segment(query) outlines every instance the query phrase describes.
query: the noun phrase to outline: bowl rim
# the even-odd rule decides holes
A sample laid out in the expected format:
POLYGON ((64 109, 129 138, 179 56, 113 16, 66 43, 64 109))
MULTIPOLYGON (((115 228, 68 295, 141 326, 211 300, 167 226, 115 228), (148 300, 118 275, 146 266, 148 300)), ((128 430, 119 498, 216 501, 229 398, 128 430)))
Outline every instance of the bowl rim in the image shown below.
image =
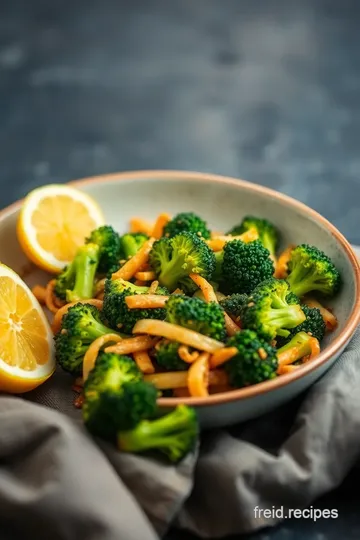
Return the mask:
MULTIPOLYGON (((174 407, 181 404, 200 407, 225 404, 255 397, 281 388, 297 381, 326 364, 330 359, 344 348, 353 336, 360 320, 360 263, 350 243, 340 231, 328 220, 312 208, 290 196, 263 185, 253 183, 247 180, 211 173, 185 170, 159 169, 144 169, 116 172, 86 177, 73 180, 63 183, 79 188, 91 184, 99 184, 105 182, 119 182, 129 180, 194 180, 206 183, 213 183, 229 185, 257 193, 264 194, 306 214, 325 227, 342 247, 353 269, 355 285, 355 296, 353 308, 343 330, 328 347, 321 351, 317 358, 300 366, 299 369, 271 380, 246 387, 210 395, 206 397, 182 397, 158 398, 159 407, 174 407)), ((0 224, 6 217, 19 210, 24 199, 23 197, 0 211, 0 224)))

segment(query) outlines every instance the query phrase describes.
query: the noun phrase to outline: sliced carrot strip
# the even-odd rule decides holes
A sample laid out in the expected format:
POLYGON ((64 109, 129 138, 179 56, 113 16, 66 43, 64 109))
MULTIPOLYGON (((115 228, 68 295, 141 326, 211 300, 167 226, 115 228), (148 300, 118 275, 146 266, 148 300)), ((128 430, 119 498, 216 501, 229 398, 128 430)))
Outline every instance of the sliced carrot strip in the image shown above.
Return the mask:
POLYGON ((96 360, 101 348, 108 342, 117 342, 122 339, 119 335, 110 333, 102 336, 93 341, 87 350, 84 356, 83 363, 83 383, 87 380, 88 375, 93 368, 95 364, 96 360))
POLYGON ((190 364, 194 362, 199 356, 199 352, 194 350, 191 354, 187 345, 181 345, 178 350, 178 354, 181 359, 185 362, 190 364))
POLYGON ((148 334, 166 338, 172 341, 176 341, 190 346, 198 350, 209 352, 211 353, 220 348, 224 347, 224 343, 218 341, 194 331, 185 328, 179 325, 172 324, 165 321, 149 319, 142 319, 136 323, 133 329, 133 334, 148 334))
POLYGON ((229 235, 222 235, 216 236, 214 235, 211 239, 207 241, 208 246, 214 251, 221 251, 224 247, 227 242, 235 240, 240 240, 247 243, 251 242, 259 238, 258 232, 252 228, 240 235, 233 236, 229 235))
POLYGON ((213 354, 210 358, 209 362, 210 364, 210 368, 215 368, 221 365, 233 357, 238 353, 238 351, 236 347, 226 347, 224 348, 219 350, 214 353, 213 354))
POLYGON ((129 309, 142 309, 161 308, 165 307, 167 301, 169 297, 160 295, 152 294, 143 295, 143 294, 134 295, 128 296, 124 299, 129 309))
POLYGON ((171 216, 167 213, 163 213, 158 216, 158 217, 155 223, 154 227, 152 231, 151 236, 157 239, 161 238, 162 235, 163 237, 163 231, 166 224, 171 220, 171 216))
POLYGON ((153 227, 150 223, 143 219, 138 217, 133 217, 130 221, 130 232, 133 233, 143 233, 149 235, 147 236, 151 236, 153 228, 153 227))
POLYGON ((36 285, 32 288, 32 292, 41 305, 45 305, 46 303, 46 288, 40 285, 36 285))
POLYGON ((156 279, 156 275, 155 272, 151 271, 139 271, 133 276, 137 279, 141 281, 147 282, 148 281, 152 281, 156 279))
POLYGON ((275 278, 281 279, 285 278, 287 276, 288 266, 292 252, 295 247, 295 245, 291 244, 282 252, 277 261, 275 270, 274 275, 275 278))
MULTIPOLYGON (((156 389, 162 390, 180 388, 187 388, 188 378, 188 371, 178 371, 176 372, 170 372, 156 373, 148 375, 144 375, 144 380, 155 385, 156 389)), ((225 371, 220 369, 218 370, 209 370, 209 387, 215 386, 229 385, 228 377, 225 371)))
POLYGON ((278 354, 278 364, 281 365, 287 365, 291 364, 299 359, 298 356, 299 352, 299 348, 298 347, 295 347, 288 349, 278 354))
POLYGON ((208 389, 209 383, 209 359, 210 355, 206 352, 202 352, 199 356, 195 362, 191 365, 188 371, 188 387, 190 395, 194 397, 205 397, 209 395, 208 389))
POLYGON ((316 357, 320 352, 320 345, 319 340, 313 337, 310 340, 311 353, 310 354, 310 360, 316 357))
POLYGON ((150 374, 155 372, 155 368, 147 351, 138 351, 133 353, 134 360, 136 364, 142 373, 146 374, 150 374))
POLYGON ((57 280, 53 279, 48 282, 48 283, 46 287, 45 294, 45 304, 48 309, 53 313, 56 314, 59 308, 55 303, 54 298, 54 290, 56 282, 56 281, 57 280))
POLYGON ((113 346, 108 347, 105 350, 105 352, 120 354, 130 354, 135 352, 144 351, 148 350, 154 347, 157 341, 149 336, 137 336, 139 337, 124 338, 120 342, 113 346))
POLYGON ((128 281, 140 270, 141 266, 145 264, 148 260, 149 254, 155 241, 155 238, 151 238, 144 243, 136 254, 132 257, 116 272, 112 274, 112 279, 123 279, 128 281))
POLYGON ((280 365, 277 371, 278 376, 279 375, 281 375, 289 373, 294 371, 300 367, 302 367, 298 365, 280 365))
POLYGON ((204 278, 198 274, 192 273, 188 275, 200 289, 202 292, 206 302, 218 302, 214 289, 210 283, 204 278))
POLYGON ((88 304, 93 305, 101 311, 103 306, 103 301, 98 299, 88 299, 86 300, 81 300, 76 302, 72 302, 65 305, 58 310, 55 315, 52 324, 52 330, 55 335, 61 328, 62 319, 69 309, 71 307, 78 303, 88 304))

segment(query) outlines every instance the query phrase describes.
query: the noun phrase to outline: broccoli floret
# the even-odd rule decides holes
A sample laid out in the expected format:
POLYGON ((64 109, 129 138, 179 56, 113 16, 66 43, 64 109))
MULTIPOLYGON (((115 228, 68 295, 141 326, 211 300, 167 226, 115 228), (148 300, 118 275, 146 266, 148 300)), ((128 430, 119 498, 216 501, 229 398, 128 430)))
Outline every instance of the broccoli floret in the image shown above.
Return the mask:
POLYGON ((89 243, 79 248, 72 262, 62 270, 56 279, 54 290, 56 296, 60 299, 69 302, 76 302, 80 300, 86 300, 93 297, 94 289, 94 283, 99 262, 99 246, 93 243, 89 243))
POLYGON ((155 272, 160 284, 165 287, 172 293, 178 287, 187 294, 191 294, 195 292, 197 287, 193 281, 189 278, 189 274, 194 273, 202 276, 210 282, 215 268, 215 257, 214 253, 204 241, 195 234, 190 232, 184 232, 178 234, 171 238, 163 237, 155 242, 149 255, 150 265, 155 272))
POLYGON ((302 309, 300 304, 288 304, 287 297, 289 293, 289 285, 285 280, 270 278, 257 286, 254 290, 252 294, 248 296, 248 301, 243 307, 241 315, 242 327, 254 330, 262 337, 270 341, 279 336, 287 337, 290 333, 290 329, 294 328, 305 321, 306 317, 302 309))
POLYGON ((228 295, 235 293, 249 294, 261 282, 273 276, 275 268, 269 252, 262 244, 259 239, 248 243, 236 239, 226 243, 222 251, 216 252, 216 259, 217 263, 216 270, 216 278, 219 282, 221 291, 228 295))
POLYGON ((300 304, 300 300, 298 296, 291 292, 289 292, 286 298, 287 303, 290 304, 300 304))
POLYGON ((243 307, 248 301, 248 295, 237 293, 230 295, 219 301, 220 305, 229 316, 235 321, 240 321, 243 307))
POLYGON ((158 365, 163 369, 167 371, 184 371, 189 368, 189 364, 183 361, 180 357, 178 353, 179 348, 180 344, 176 342, 167 341, 166 343, 165 341, 155 346, 155 359, 158 365))
POLYGON ((199 433, 199 426, 197 416, 194 409, 184 405, 179 405, 171 412, 155 420, 144 420, 137 425, 133 430, 125 432, 118 433, 118 447, 122 452, 141 453, 152 450, 157 451, 163 454, 172 462, 178 462, 194 449, 199 433))
POLYGON ((299 297, 311 292, 317 292, 325 296, 333 296, 339 291, 341 283, 341 277, 339 272, 331 260, 325 253, 314 246, 306 244, 301 244, 293 249, 290 260, 288 264, 288 273, 287 280, 289 283, 291 291, 299 297))
POLYGON ((214 302, 206 302, 196 297, 189 297, 181 295, 171 295, 166 303, 166 321, 190 329, 210 337, 219 341, 223 341, 226 337, 225 318, 224 311, 218 303, 214 302))
POLYGON ((104 225, 94 230, 86 240, 86 243, 91 243, 99 246, 99 262, 97 270, 99 273, 108 275, 114 273, 119 267, 119 262, 121 258, 121 250, 120 237, 113 227, 108 225, 104 225))
POLYGON ((157 410, 157 391, 155 386, 144 381, 142 373, 130 357, 109 353, 101 353, 98 357, 84 384, 84 400, 82 408, 83 419, 86 427, 94 435, 109 440, 116 441, 116 436, 119 431, 133 429, 142 419, 153 417, 157 410))
POLYGON ((142 246, 149 238, 145 233, 125 233, 121 238, 121 257, 125 260, 130 258, 134 256, 142 246))
POLYGON ((82 374, 83 357, 91 343, 97 338, 109 333, 114 333, 114 331, 103 324, 100 311, 94 305, 78 303, 77 305, 71 306, 62 319, 61 329, 54 337, 56 358, 58 363, 63 370, 77 376, 82 374))
MULTIPOLYGON (((140 294, 147 294, 150 287, 137 286, 130 282, 122 279, 113 280, 107 279, 104 287, 103 314, 109 325, 114 329, 119 328, 125 333, 130 334, 137 321, 143 319, 153 319, 164 320, 166 315, 166 308, 136 309, 128 309, 125 299, 128 296, 140 294)), ((168 296, 168 291, 162 287, 158 287, 155 294, 168 296)))
POLYGON ((286 338, 281 338, 277 339, 277 346, 279 347, 289 342, 297 333, 301 332, 305 332, 309 334, 315 338, 320 342, 322 341, 325 335, 326 329, 326 325, 324 320, 319 309, 310 307, 306 305, 301 305, 302 310, 306 316, 306 320, 295 328, 290 330, 290 335, 286 338))
POLYGON ((259 239, 263 245, 270 253, 273 257, 275 255, 278 246, 279 238, 279 233, 276 227, 270 222, 266 219, 259 218, 251 215, 245 216, 241 223, 230 230, 227 234, 233 236, 237 236, 242 234, 251 229, 255 229, 259 235, 259 239))
POLYGON ((228 338, 227 343, 227 347, 236 347, 239 352, 224 364, 224 368, 228 375, 230 384, 234 387, 243 387, 256 384, 268 380, 275 378, 277 375, 278 362, 276 349, 270 345, 267 341, 260 338, 257 333, 252 330, 246 329, 228 338))
POLYGON ((199 216, 192 212, 184 212, 178 214, 171 220, 165 225, 163 235, 168 237, 172 237, 180 233, 185 232, 190 232, 202 237, 204 239, 210 239, 211 233, 206 222, 199 216))
POLYGON ((293 348, 293 350, 291 354, 293 363, 294 363, 300 360, 305 356, 309 355, 312 351, 311 342, 312 336, 303 331, 300 331, 295 334, 288 343, 277 349, 277 355, 278 359, 282 357, 280 356, 293 348))

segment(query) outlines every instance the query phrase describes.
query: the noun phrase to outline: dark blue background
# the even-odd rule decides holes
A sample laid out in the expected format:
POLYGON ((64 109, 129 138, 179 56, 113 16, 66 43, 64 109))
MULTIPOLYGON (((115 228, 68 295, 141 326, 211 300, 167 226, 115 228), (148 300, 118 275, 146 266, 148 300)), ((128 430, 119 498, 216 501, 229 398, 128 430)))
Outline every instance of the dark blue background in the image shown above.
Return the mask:
MULTIPOLYGON (((358 200, 360 196, 360 63, 359 2, 354 0, 131 0, 127 2, 116 0, 2 0, 0 7, 0 180, 1 206, 7 205, 40 184, 63 182, 90 175, 133 169, 171 168, 213 172, 238 177, 269 186, 307 203, 329 219, 354 243, 360 243, 358 200)), ((339 509, 339 519, 328 521, 295 520, 270 533, 265 532, 255 537, 259 540, 323 540, 360 538, 359 520, 356 516, 359 500, 349 493, 358 486, 359 476, 355 471, 342 489, 316 506, 339 509)))

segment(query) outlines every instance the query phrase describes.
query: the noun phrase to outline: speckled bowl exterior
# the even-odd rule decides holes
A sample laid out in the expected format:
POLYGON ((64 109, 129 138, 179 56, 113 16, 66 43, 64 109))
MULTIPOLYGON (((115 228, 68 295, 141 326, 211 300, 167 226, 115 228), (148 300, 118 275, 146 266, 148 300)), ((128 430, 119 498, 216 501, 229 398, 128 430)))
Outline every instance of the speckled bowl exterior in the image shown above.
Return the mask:
MULTIPOLYGON (((163 398, 158 401, 165 412, 181 402, 196 406, 202 428, 225 426, 256 417, 286 402, 305 390, 324 374, 334 363, 346 346, 354 333, 360 318, 360 271, 356 256, 348 242, 335 227, 313 210, 293 199, 258 185, 236 179, 202 173, 175 171, 140 171, 107 175, 80 180, 71 184, 95 197, 103 209, 107 222, 122 232, 127 230, 129 219, 136 215, 153 221, 159 213, 165 211, 173 215, 181 211, 195 211, 205 218, 213 229, 225 231, 240 221, 245 214, 254 214, 271 220, 282 233, 280 249, 291 243, 311 243, 323 250, 332 258, 342 274, 343 284, 341 291, 330 304, 339 320, 339 325, 334 333, 326 337, 320 355, 294 372, 281 376, 274 380, 249 387, 215 395, 205 398, 163 398)), ((0 260, 20 273, 28 263, 18 244, 16 237, 16 221, 21 204, 21 200, 0 212, 0 260)), ((30 285, 41 280, 44 284, 49 277, 40 271, 32 271, 25 279, 30 285)))

